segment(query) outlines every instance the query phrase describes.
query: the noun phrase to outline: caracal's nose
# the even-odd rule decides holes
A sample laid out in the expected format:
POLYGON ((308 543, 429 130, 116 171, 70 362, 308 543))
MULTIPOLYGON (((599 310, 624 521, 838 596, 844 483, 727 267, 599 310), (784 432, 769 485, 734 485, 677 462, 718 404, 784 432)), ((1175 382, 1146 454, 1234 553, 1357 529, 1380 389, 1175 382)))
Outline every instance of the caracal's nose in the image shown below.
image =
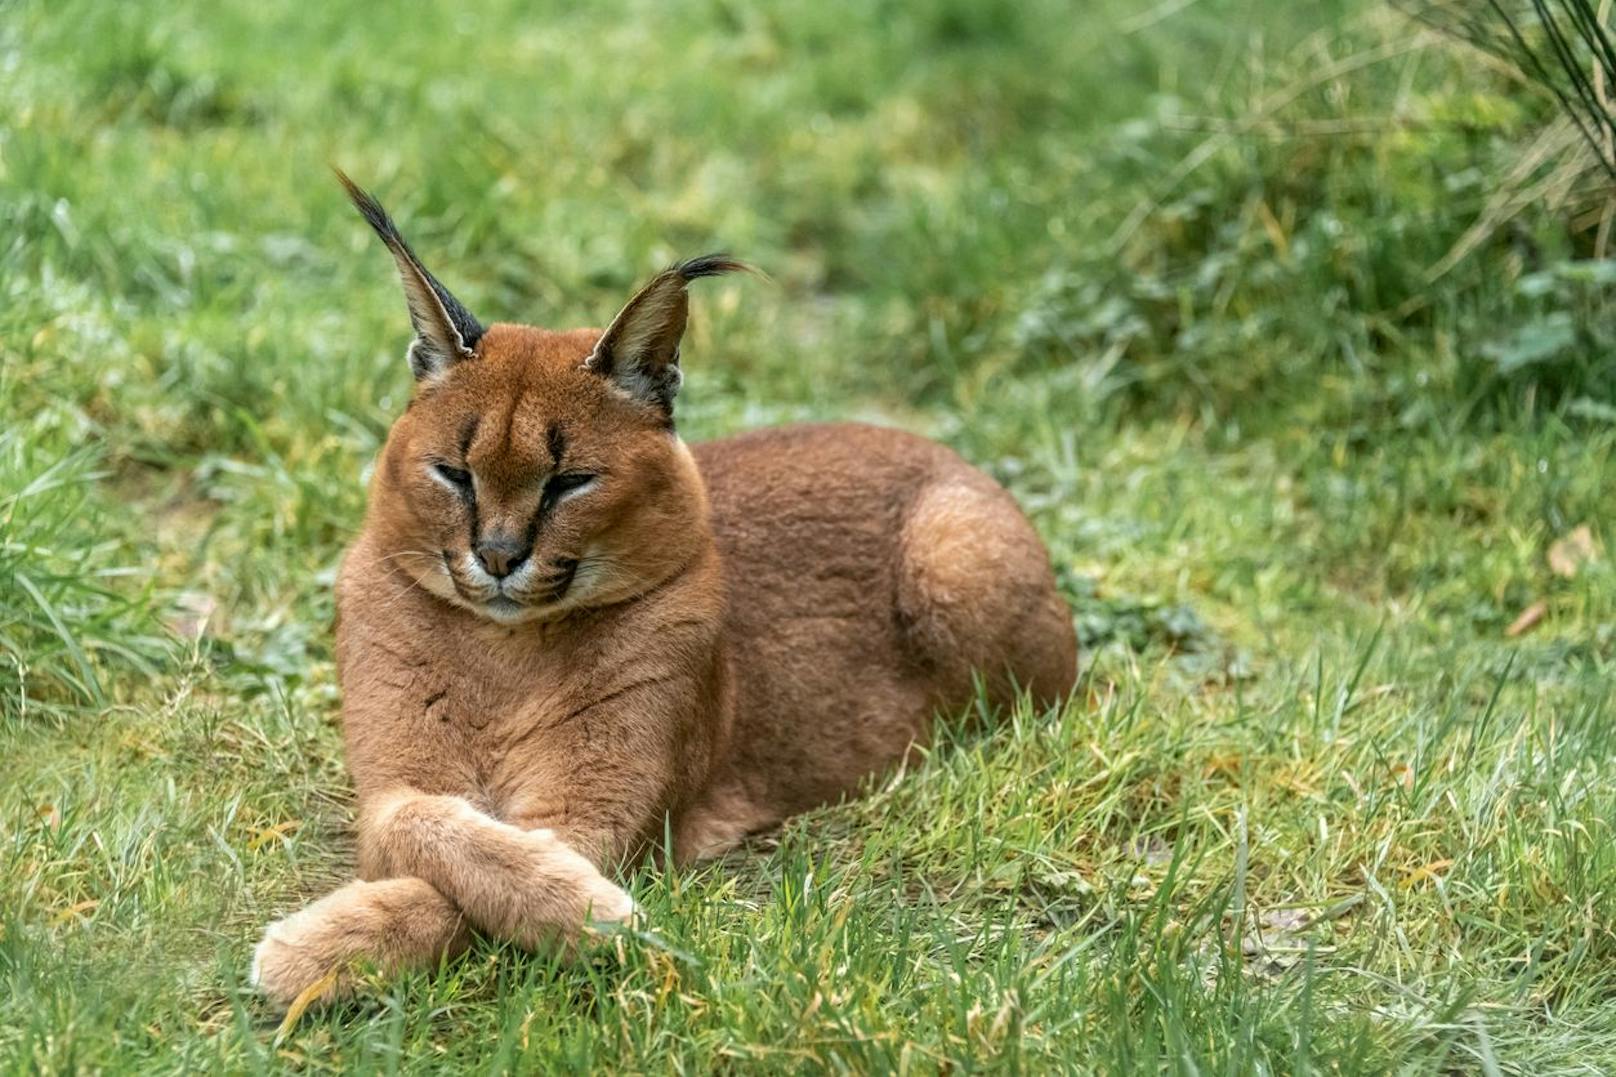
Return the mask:
POLYGON ((474 548, 475 554, 486 571, 496 578, 504 578, 526 561, 531 551, 531 547, 527 547, 510 538, 496 538, 479 541, 474 548))

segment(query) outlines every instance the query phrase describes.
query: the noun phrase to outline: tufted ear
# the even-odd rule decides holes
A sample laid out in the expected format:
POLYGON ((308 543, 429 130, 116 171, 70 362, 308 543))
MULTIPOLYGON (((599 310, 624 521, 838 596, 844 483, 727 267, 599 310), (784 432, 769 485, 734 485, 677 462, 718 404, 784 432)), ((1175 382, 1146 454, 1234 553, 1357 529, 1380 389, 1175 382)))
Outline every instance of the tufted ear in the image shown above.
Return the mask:
POLYGON ((751 271, 751 267, 724 254, 710 254, 677 264, 659 274, 635 294, 611 322, 585 363, 585 367, 605 377, 630 396, 659 408, 671 418, 673 401, 683 379, 678 365, 679 345, 688 317, 687 284, 694 279, 738 271, 751 271))
POLYGON ((484 331, 479 323, 420 262, 380 203, 339 169, 334 169, 353 204, 386 245, 398 268, 416 338, 406 354, 416 380, 432 378, 442 374, 453 363, 472 357, 477 343, 484 331))

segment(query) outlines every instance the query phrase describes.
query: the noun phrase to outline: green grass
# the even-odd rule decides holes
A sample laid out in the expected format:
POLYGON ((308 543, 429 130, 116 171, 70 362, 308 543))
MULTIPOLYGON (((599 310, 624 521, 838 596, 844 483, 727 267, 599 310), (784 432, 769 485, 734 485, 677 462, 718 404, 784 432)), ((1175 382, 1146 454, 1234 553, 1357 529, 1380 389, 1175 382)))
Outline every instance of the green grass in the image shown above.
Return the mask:
POLYGON ((1438 275, 1553 104, 1369 0, 1058 4, 1050 0, 425 6, 21 2, 0 16, 0 1055, 6 1071, 227 1069, 1025 1070, 1610 1072, 1616 1038, 1616 274, 1590 260, 1590 229, 1540 198, 1438 275), (405 315, 388 262, 328 176, 333 161, 384 195, 427 262, 484 318, 599 325, 637 280, 681 254, 730 248, 774 278, 704 283, 694 306, 681 425, 691 439, 804 417, 872 417, 940 436, 1010 485, 1046 536, 1085 642, 1086 700, 1059 713, 1014 712, 984 734, 958 722, 922 765, 709 867, 628 878, 650 926, 573 968, 487 944, 441 972, 379 983, 352 1004, 306 1016, 283 1040, 243 979, 262 925, 345 878, 352 855, 330 638, 333 566, 359 521, 369 460, 408 394, 405 315), (1550 567, 1550 546, 1587 523, 1597 552, 1568 576, 1550 567), (1518 636, 1508 626, 1539 601, 1542 621, 1518 636))

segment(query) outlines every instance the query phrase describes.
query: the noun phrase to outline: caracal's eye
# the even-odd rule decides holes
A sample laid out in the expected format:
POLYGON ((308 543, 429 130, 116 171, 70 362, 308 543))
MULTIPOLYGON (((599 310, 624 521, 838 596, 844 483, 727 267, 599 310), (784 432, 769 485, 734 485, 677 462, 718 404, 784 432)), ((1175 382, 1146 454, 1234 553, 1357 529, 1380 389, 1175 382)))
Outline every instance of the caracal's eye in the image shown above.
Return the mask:
POLYGON ((565 494, 583 487, 593 482, 597 476, 587 473, 567 473, 550 476, 546 484, 543 496, 545 501, 552 504, 565 494))
POLYGON ((434 465, 435 470, 440 477, 450 484, 463 491, 469 492, 472 487, 472 476, 468 471, 441 463, 434 465))

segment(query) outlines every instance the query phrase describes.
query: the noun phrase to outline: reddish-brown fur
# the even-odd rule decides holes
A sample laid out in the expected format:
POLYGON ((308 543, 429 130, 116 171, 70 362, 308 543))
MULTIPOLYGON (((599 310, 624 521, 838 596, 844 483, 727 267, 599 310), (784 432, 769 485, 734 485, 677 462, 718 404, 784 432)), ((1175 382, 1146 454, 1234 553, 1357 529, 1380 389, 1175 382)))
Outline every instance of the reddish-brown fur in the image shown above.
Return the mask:
MULTIPOLYGON (((464 947, 471 928, 528 945, 571 944, 587 921, 616 922, 633 915, 633 902, 603 873, 639 858, 667 831, 679 860, 716 854, 791 814, 849 793, 927 739, 933 715, 966 707, 978 675, 995 704, 1023 689, 1044 705, 1068 693, 1076 675, 1075 635, 1039 539, 1006 491, 944 447, 901 432, 851 424, 767 430, 687 449, 672 431, 658 397, 602 373, 600 333, 494 325, 478 339, 473 356, 432 374, 394 427, 380 458, 363 531, 345 559, 338 585, 338 646, 348 763, 357 789, 361 879, 269 928, 255 958, 255 982, 282 1005, 332 969, 429 964, 464 947), (538 519, 520 597, 480 607, 471 526, 484 536, 512 535, 538 519), (598 478, 540 512, 542 480, 555 470, 598 478), (475 475, 475 522, 467 500, 432 470, 439 462, 475 475)), ((673 364, 684 319, 683 281, 653 305, 662 363, 673 364)))

